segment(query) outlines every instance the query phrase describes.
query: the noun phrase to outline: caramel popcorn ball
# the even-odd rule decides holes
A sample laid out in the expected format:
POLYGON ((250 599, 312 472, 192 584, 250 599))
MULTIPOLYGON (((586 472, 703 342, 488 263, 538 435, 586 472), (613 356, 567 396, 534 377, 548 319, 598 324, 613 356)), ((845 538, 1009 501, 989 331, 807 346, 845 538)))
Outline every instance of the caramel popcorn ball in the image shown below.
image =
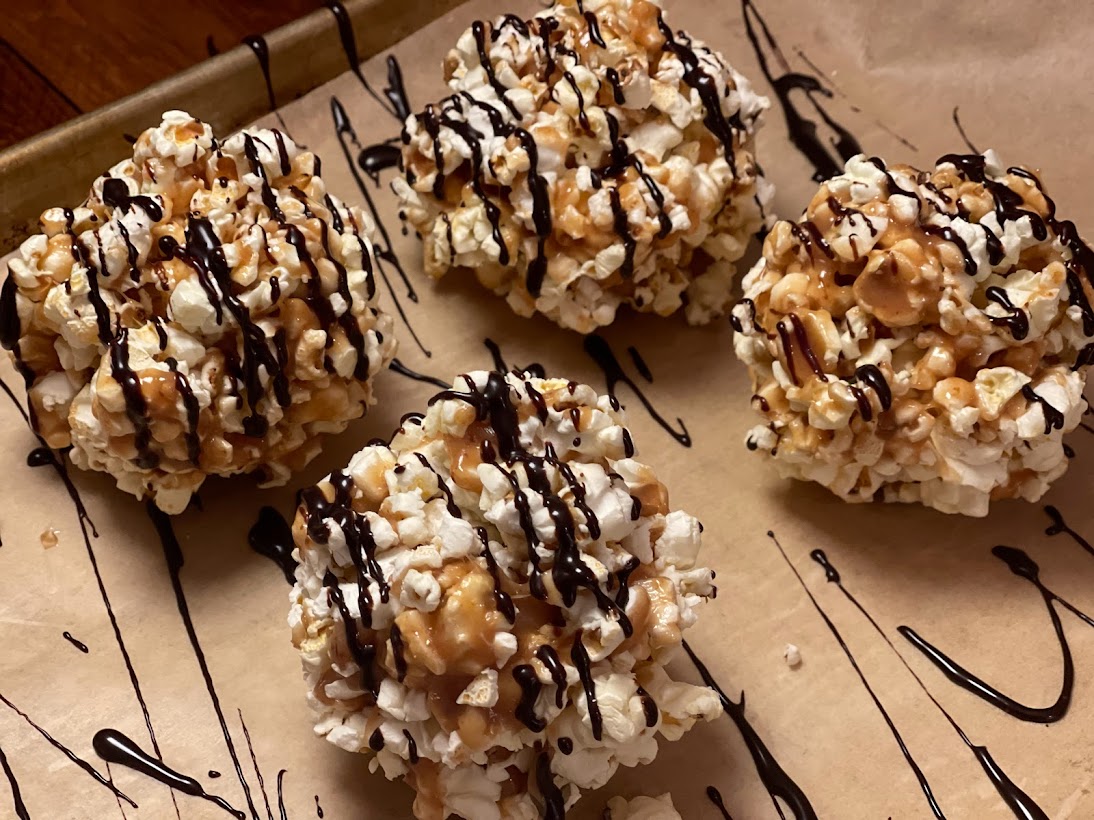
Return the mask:
POLYGON ((180 512, 207 476, 257 472, 269 483, 281 483, 318 453, 320 433, 340 432, 373 401, 371 379, 390 362, 395 350, 391 319, 376 308, 369 218, 326 193, 316 158, 278 131, 245 130, 219 143, 206 123, 172 110, 135 142, 132 156, 95 180, 87 200, 79 208, 51 208, 40 217, 42 232, 26 240, 10 264, 0 303, 1 336, 26 382, 35 428, 52 448, 70 448, 76 466, 111 473, 122 490, 151 499, 166 513, 180 512))
POLYGON ((1094 313, 1091 309, 1094 256, 1069 221, 1062 220, 1035 173, 1020 167, 1004 168, 991 150, 983 155, 946 155, 930 173, 858 155, 847 163, 844 173, 822 184, 800 222, 778 222, 765 241, 762 258, 744 280, 745 299, 733 309, 736 354, 751 370, 754 406, 765 420, 748 434, 748 448, 770 454, 782 475, 817 482, 849 501, 919 502, 944 512, 986 516, 992 498, 1039 499, 1067 466, 1062 437, 1077 426, 1084 411, 1085 370, 1094 356, 1094 313))
POLYGON ((476 22, 459 39, 443 66, 452 96, 408 119, 403 134, 404 177, 394 182, 403 215, 423 239, 425 272, 438 279, 454 268, 463 276, 470 270, 522 317, 540 312, 562 326, 585 333, 612 322, 620 305, 665 316, 682 308, 691 324, 705 323, 727 310, 736 263, 765 221, 764 207, 773 194, 754 161, 754 133, 768 102, 719 54, 683 32, 672 32, 654 0, 562 0, 527 22, 509 14, 490 23, 476 22))
POLYGON ((663 667, 713 588, 711 571, 696 564, 702 529, 696 518, 670 507, 667 492, 649 466, 638 461, 618 403, 585 385, 516 372, 468 373, 431 401, 427 414, 408 416, 389 444, 375 443, 353 456, 348 466, 302 494, 294 529, 298 564, 289 617, 319 735, 349 751, 371 753, 370 768, 407 781, 417 792, 413 810, 420 820, 560 817, 585 789, 601 787, 620 766, 648 763, 657 753, 657 735, 676 740, 698 720, 721 715, 721 704, 712 690, 672 680, 663 667))

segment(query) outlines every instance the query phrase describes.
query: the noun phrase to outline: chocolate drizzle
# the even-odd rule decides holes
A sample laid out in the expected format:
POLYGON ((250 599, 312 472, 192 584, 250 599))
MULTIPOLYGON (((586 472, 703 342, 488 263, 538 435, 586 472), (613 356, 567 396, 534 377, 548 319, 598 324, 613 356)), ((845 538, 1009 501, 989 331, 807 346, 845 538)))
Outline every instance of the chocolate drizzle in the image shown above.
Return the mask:
POLYGON ((12 794, 13 807, 17 820, 31 820, 29 812, 23 800, 19 784, 14 772, 11 767, 5 754, 2 747, 0 747, 0 766, 3 770, 8 781, 12 794))
POLYGON ((50 465, 54 461, 54 456, 51 449, 45 446, 41 446, 31 450, 26 459, 27 466, 34 468, 50 465))
POLYGON ((986 747, 975 745, 947 711, 930 692, 921 679, 876 621, 855 597, 845 587, 839 573, 822 550, 816 549, 809 556, 824 569, 827 582, 836 584, 846 599, 856 607, 899 660, 923 692, 944 717, 979 762, 989 780, 1014 814, 1022 820, 1048 820, 1047 816, 1033 800, 1012 781, 994 760, 986 747))
POLYGON ((419 761, 419 756, 416 741, 408 729, 403 729, 403 734, 407 741, 408 745, 408 754, 411 765, 416 765, 419 761))
MULTIPOLYGON (((914 775, 934 816, 943 820, 945 816, 937 802, 926 777, 907 747, 902 736, 868 681, 838 629, 822 608, 772 531, 768 531, 768 535, 814 607, 837 642, 889 729, 903 756, 914 775)), ((839 580, 838 573, 827 564, 826 575, 829 571, 835 575, 828 580, 839 580)), ((820 559, 824 554, 818 550, 820 559)))
POLYGON ((555 783, 551 767, 551 760, 546 750, 542 748, 537 755, 535 770, 536 784, 545 803, 544 820, 565 820, 565 800, 561 791, 555 783))
POLYGON ((408 367, 399 359, 395 357, 390 364, 390 370, 409 379, 433 385, 443 389, 449 387, 449 384, 439 378, 415 371, 408 367))
POLYGON ((294 542, 291 527, 283 515, 273 507, 264 506, 260 509, 257 521, 248 532, 248 542, 252 550, 274 562, 281 570, 286 580, 290 585, 294 583, 294 576, 297 563, 293 556, 294 542))
POLYGON ((515 712, 517 719, 533 732, 538 733, 543 731, 546 727, 546 721, 535 713, 535 705, 542 688, 534 667, 528 664, 522 664, 513 668, 512 674, 520 688, 522 693, 515 712))
POLYGON ((925 234, 938 237, 957 246, 963 258, 965 272, 971 276, 976 275, 977 265, 964 240, 950 226, 923 225, 922 229, 925 234))
POLYGON ((128 329, 123 327, 110 347, 111 376, 120 386, 123 394, 127 416, 135 430, 134 443, 137 453, 135 464, 143 469, 154 469, 159 463, 159 456, 150 449, 151 435, 151 423, 139 378, 129 365, 128 329))
POLYGON ((577 671, 586 697, 587 709, 594 739, 601 741, 603 734, 603 722, 596 694, 595 684, 593 680, 590 659, 582 641, 582 631, 578 630, 574 637, 574 641, 571 651, 571 660, 577 671))
POLYGON ((658 706, 652 697, 643 687, 639 686, 636 691, 637 696, 639 697, 642 704, 646 727, 651 728, 658 724, 660 714, 658 706))
POLYGON ((557 708, 562 709, 565 704, 565 699, 568 687, 568 682, 566 670, 557 651, 548 644, 543 644, 536 651, 536 658, 544 665, 551 677, 556 688, 555 699, 557 708))
MULTIPOLYGON (((144 695, 103 579, 96 555, 90 537, 98 538, 99 534, 65 465, 60 458, 52 458, 49 463, 60 479, 74 507, 88 559, 97 588, 135 697, 155 753, 160 754, 158 742, 144 695)), ((36 431, 30 414, 22 406, 6 382, 0 379, 0 387, 20 414, 38 440, 41 447, 45 449, 45 442, 36 431)))
POLYGON ((208 794, 198 781, 169 767, 157 758, 148 754, 133 741, 115 729, 103 729, 94 734, 93 747, 100 758, 108 762, 124 766, 156 780, 161 783, 186 794, 199 797, 214 804, 240 820, 246 817, 244 813, 235 809, 221 797, 208 794))
POLYGON ((494 584, 493 594, 498 611, 502 613, 510 624, 516 623, 516 610, 512 598, 502 587, 500 570, 493 554, 490 549, 488 535, 486 529, 482 527, 476 527, 475 530, 483 547, 483 555, 494 584))
POLYGON ((1044 509, 1045 513, 1049 516, 1053 523, 1045 529, 1045 534, 1049 536, 1054 536, 1060 534, 1066 534, 1074 540, 1077 545, 1090 555, 1094 557, 1094 546, 1086 539, 1069 526, 1067 524, 1062 515, 1057 508, 1051 505, 1046 505, 1044 509))
POLYGON ((487 422, 494 435, 495 446, 483 449, 485 463, 493 463, 512 485, 521 526, 529 545, 529 555, 534 567, 529 583, 533 596, 543 599, 547 596, 542 580, 541 559, 534 548, 539 544, 528 501, 515 469, 518 464, 523 467, 528 489, 539 494, 554 526, 556 542, 551 573, 564 605, 573 607, 580 589, 585 588, 593 594, 601 610, 614 613, 624 634, 629 637, 633 629, 628 617, 600 587, 596 577, 582 560, 577 541, 577 526, 568 503, 552 487, 546 471, 547 464, 555 467, 575 496, 575 506, 583 512, 590 535, 597 538, 595 518, 581 500, 585 491, 549 446, 543 455, 534 455, 525 450, 520 440, 519 420, 510 396, 510 386, 502 373, 495 371, 488 375, 486 385, 480 390, 468 380, 470 391, 445 390, 433 397, 430 404, 443 400, 461 400, 475 408, 478 421, 487 422))
MULTIPOLYGON (((1004 316, 988 316, 992 324, 1007 326, 1015 340, 1020 341, 1027 337, 1029 330, 1029 320, 1027 314, 1020 308, 1015 307, 1003 287, 991 286, 986 289, 985 295, 987 299, 1003 308, 1006 312, 1004 316)), ((995 236, 989 231, 990 236, 995 236)))
POLYGON ((335 18, 341 45, 350 69, 370 96, 388 113, 401 120, 405 120, 406 115, 400 116, 390 100, 380 96, 370 84, 361 70, 355 35, 350 17, 342 3, 335 0, 328 0, 325 4, 335 18))
POLYGON ((68 631, 64 631, 61 636, 83 654, 89 654, 89 649, 87 645, 73 636, 68 631))
MULTIPOLYGON (((110 207, 127 211, 135 206, 141 208, 153 223, 163 220, 163 212, 161 206, 152 197, 145 195, 130 196, 126 182, 117 178, 110 178, 103 181, 102 192, 102 201, 110 207)), ((119 220, 118 227, 124 227, 119 220)))
POLYGON ((656 423, 660 426, 678 443, 685 447, 690 447, 693 442, 682 419, 677 416, 676 423, 680 429, 674 428, 655 408, 638 385, 626 374, 607 341, 603 336, 594 333, 586 336, 583 345, 585 351, 603 371, 609 395, 615 397, 616 387, 620 384, 627 385, 639 400, 656 423))
POLYGON ((729 698, 691 648, 687 641, 683 641, 682 645, 706 685, 717 693, 726 713, 738 728, 748 749, 761 780, 781 818, 784 814, 776 798, 785 802, 795 820, 818 820, 817 815, 805 794, 779 764, 745 716, 745 701, 743 691, 739 702, 734 702, 729 698))
POLYGON ((1057 722, 1065 716, 1069 708, 1074 682, 1074 665, 1065 632, 1055 606, 1058 603, 1088 625, 1094 627, 1094 620, 1046 587, 1040 579, 1038 566, 1027 553, 1020 549, 1007 546, 997 546, 992 549, 992 554, 1007 565, 1011 572, 1032 584, 1040 593, 1048 611, 1063 658, 1063 677, 1060 693, 1055 702, 1045 707, 1033 707, 1020 703, 984 681, 958 664, 907 626, 899 626, 897 631, 942 671, 949 680, 1006 713, 1023 721, 1046 724, 1057 722))
POLYGON ((722 796, 718 789, 712 785, 706 787, 705 793, 708 799, 719 811, 724 820, 733 820, 724 803, 722 796))
POLYGON ((246 799, 248 808, 252 816, 258 816, 249 785, 243 773, 242 766, 229 730, 214 683, 191 616, 180 574, 185 562, 183 554, 174 531, 170 517, 157 508, 150 500, 145 507, 160 539, 178 610, 220 727, 222 735, 246 799))
POLYGON ((1031 385, 1027 384, 1021 388, 1021 395, 1029 402, 1039 404, 1043 412, 1045 426, 1044 431, 1045 435, 1049 435, 1055 429, 1063 429, 1065 422, 1065 418, 1062 412, 1049 403, 1046 399, 1035 392, 1031 385))
POLYGON ((4 695, 0 693, 0 701, 32 728, 55 749, 59 751, 71 762, 81 769, 101 785, 113 793, 116 798, 125 802, 133 808, 138 808, 137 804, 123 792, 116 788, 112 782, 89 763, 53 737, 24 712, 16 706, 4 695))
POLYGON ((678 33, 678 40, 659 12, 658 17, 658 29, 665 41, 663 49, 672 53, 679 59, 684 68, 683 79, 686 84, 698 93, 705 109, 704 126, 722 142, 726 160, 735 176, 737 172, 734 145, 736 132, 745 130, 738 113, 727 119, 721 107, 725 89, 718 87, 714 78, 701 68, 698 56, 691 47, 689 38, 682 32, 678 33))
MULTIPOLYGON (((397 293, 393 288, 384 263, 392 264, 407 289, 407 298, 416 303, 418 298, 399 259, 393 250, 389 233, 377 209, 373 198, 360 174, 351 154, 347 139, 360 151, 362 146, 344 108, 336 96, 330 100, 332 118, 340 148, 356 184, 370 211, 384 245, 376 245, 376 265, 391 296, 397 312, 417 346, 429 358, 433 353, 423 345, 408 318, 397 293)), ((368 256, 361 238, 363 259, 368 256)))
POLYGON ((833 94, 815 76, 791 71, 788 63, 773 35, 752 0, 742 0, 742 10, 747 34, 762 72, 772 87, 783 112, 791 142, 814 168, 813 179, 818 183, 840 173, 845 162, 862 151, 861 145, 847 129, 830 116, 817 99, 817 95, 830 98, 833 94), (820 118, 836 134, 832 144, 835 155, 818 135, 818 124, 800 112, 789 97, 793 90, 803 91, 820 118), (785 73, 775 78, 753 21, 757 23, 773 59, 781 65, 785 73))
POLYGON ((278 108, 272 81, 268 45, 263 35, 247 35, 240 42, 249 48, 255 56, 261 70, 267 94, 270 111, 275 115, 282 129, 288 134, 289 131, 278 108))

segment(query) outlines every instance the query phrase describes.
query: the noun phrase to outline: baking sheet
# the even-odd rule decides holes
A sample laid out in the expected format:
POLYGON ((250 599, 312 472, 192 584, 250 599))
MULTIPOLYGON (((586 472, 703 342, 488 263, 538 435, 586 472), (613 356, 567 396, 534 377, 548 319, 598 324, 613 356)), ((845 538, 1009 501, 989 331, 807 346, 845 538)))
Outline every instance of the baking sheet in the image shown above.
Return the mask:
MULTIPOLYGON (((1058 697, 1062 676, 1061 650, 1041 594, 989 552, 999 542, 1024 548, 1040 564, 1042 582, 1080 609, 1094 611, 1094 557, 1067 533, 1045 535, 1051 520, 1040 505, 1000 502, 987 520, 967 520, 913 507, 847 506, 817 487, 786 483, 742 444, 752 417, 746 374, 733 358, 729 323, 695 329, 677 320, 625 316, 604 334, 624 367, 660 413, 685 421, 695 445, 685 450, 654 422, 627 387, 620 388, 641 459, 654 465, 674 499, 706 523, 703 559, 718 570, 719 594, 686 637, 732 698, 745 691, 747 719, 822 818, 930 818, 925 795, 864 684, 768 532, 772 532, 836 629, 949 817, 1012 817, 973 754, 871 624, 808 557, 823 547, 851 592, 973 743, 986 746, 1008 776, 1053 818, 1094 817, 1094 630, 1065 611, 1060 616, 1075 664, 1074 694, 1067 717, 1047 727, 1019 721, 952 685, 895 631, 905 623, 1019 702, 1044 706, 1058 697), (636 344, 655 379, 645 384, 627 357, 626 346, 636 344), (804 663, 791 670, 782 657, 787 642, 799 646, 804 663)), ((288 588, 276 566, 247 549, 246 534, 263 503, 291 514, 293 491, 341 465, 364 443, 395 428, 402 413, 422 409, 433 388, 389 372, 378 381, 379 406, 338 439, 290 488, 261 492, 246 480, 207 482, 203 510, 191 510, 174 522, 186 561, 178 575, 212 687, 208 687, 176 602, 163 550, 141 504, 118 493, 102 475, 72 475, 98 533, 85 548, 73 503, 54 470, 23 466, 34 441, 12 404, 0 403, 5 470, 0 471, 0 641, 0 692, 59 742, 105 772, 90 746, 94 732, 109 725, 150 747, 142 713, 104 602, 105 590, 165 760, 241 809, 248 804, 209 693, 214 692, 258 818, 279 816, 278 779, 286 816, 341 818, 410 818, 410 790, 367 773, 365 761, 314 738, 286 622, 288 588), (39 535, 50 526, 59 532, 59 545, 45 550, 39 535), (65 630, 88 646, 86 655, 61 636, 65 630)), ((1083 88, 1094 61, 1088 46, 1094 18, 1084 6, 1058 15, 1010 0, 989 5, 755 1, 792 70, 818 75, 833 96, 819 101, 870 153, 923 166, 964 144, 951 118, 956 105, 972 142, 997 148, 1005 162, 1039 166, 1063 216, 1090 230, 1094 209, 1084 199, 1091 165, 1083 139, 1094 119, 1094 98, 1083 88)), ((396 278, 383 295, 390 310, 394 292, 432 357, 416 348, 401 322, 401 358, 409 366, 442 378, 491 364, 484 337, 496 340, 510 363, 542 362, 549 371, 604 387, 604 375, 583 351, 581 338, 540 320, 521 320, 472 283, 429 284, 421 274, 416 240, 400 236, 387 174, 380 188, 369 188, 421 298, 413 304, 396 278)), ((622 770, 604 791, 584 797, 572 817, 597 818, 608 795, 671 792, 685 818, 720 818, 704 789, 714 784, 734 818, 777 817, 738 729, 728 717, 697 728, 642 770, 622 770)), ((33 818, 121 817, 116 799, 11 710, 0 705, 0 748, 33 818)), ((324 177, 333 193, 355 203, 363 198, 342 156, 330 115, 330 98, 337 95, 364 145, 394 136, 398 129, 349 73, 281 109, 292 136, 323 156, 324 177)), ((512 10, 532 14, 533 3, 471 2, 395 46, 415 108, 443 95, 439 61, 470 20, 512 10)), ((669 2, 670 21, 717 46, 770 97, 736 3, 669 2)), ((795 217, 813 190, 812 168, 789 143, 781 111, 775 104, 758 139, 760 162, 777 186, 776 213, 795 217)), ((1068 439, 1077 456, 1048 498, 1077 534, 1094 535, 1086 484, 1094 463, 1094 436, 1081 429, 1068 439)), ((115 784, 141 806, 128 817, 175 817, 170 792, 152 779, 114 768, 115 784)), ((219 818, 224 812, 197 798, 175 793, 181 818, 219 818)), ((9 786, 0 779, 0 817, 15 817, 9 786)), ((381 86, 384 54, 364 66, 381 86)), ((819 116, 799 90, 790 97, 803 113, 819 116)), ((699 679, 684 657, 675 664, 678 675, 699 679)), ((5 361, 0 373, 9 385, 19 382, 5 361)), ((786 71, 765 45, 773 74, 786 71)))

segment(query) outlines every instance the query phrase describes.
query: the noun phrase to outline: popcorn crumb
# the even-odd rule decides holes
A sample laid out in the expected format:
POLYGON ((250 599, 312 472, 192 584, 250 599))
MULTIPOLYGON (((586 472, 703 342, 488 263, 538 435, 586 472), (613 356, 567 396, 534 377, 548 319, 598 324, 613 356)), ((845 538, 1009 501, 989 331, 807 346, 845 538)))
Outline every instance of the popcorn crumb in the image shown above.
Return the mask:
POLYGON ((784 650, 784 658, 788 666, 793 669, 798 668, 802 663, 802 657, 799 649, 796 645, 788 643, 784 650))
POLYGON ((59 531, 51 526, 42 531, 40 535, 40 542, 43 548, 48 550, 57 546, 59 542, 59 531))
MULTIPOLYGON (((584 384, 516 372, 466 373, 431 401, 425 415, 409 415, 388 444, 374 443, 352 457, 348 466, 303 492, 293 529, 299 555, 289 621, 300 654, 317 733, 341 748, 372 755, 371 766, 416 788, 415 817, 529 818, 561 813, 587 790, 603 786, 619 767, 649 763, 657 753, 657 735, 676 740, 696 722, 721 715, 721 702, 708 688, 671 680, 665 666, 712 591, 712 571, 697 564, 699 525, 690 514, 670 508, 667 492, 650 467, 636 460, 620 406, 584 384)), ((623 817, 672 817, 643 810, 623 817)))
POLYGON ((755 161, 754 134, 769 103, 719 54, 684 32, 673 32, 653 0, 561 0, 526 22, 512 14, 475 24, 461 36, 445 60, 445 77, 453 94, 407 120, 403 133, 403 177, 392 183, 403 214, 422 239, 424 270, 433 277, 474 275, 522 317, 542 313, 561 326, 586 333, 613 322, 619 306, 666 316, 682 309, 690 323, 703 324, 724 313, 730 302, 730 287, 751 237, 767 223, 765 208, 774 193, 755 161))
POLYGON ((639 796, 629 800, 622 797, 615 797, 609 800, 604 815, 604 820, 681 820, 681 816, 674 807, 670 794, 665 794, 658 797, 639 796))

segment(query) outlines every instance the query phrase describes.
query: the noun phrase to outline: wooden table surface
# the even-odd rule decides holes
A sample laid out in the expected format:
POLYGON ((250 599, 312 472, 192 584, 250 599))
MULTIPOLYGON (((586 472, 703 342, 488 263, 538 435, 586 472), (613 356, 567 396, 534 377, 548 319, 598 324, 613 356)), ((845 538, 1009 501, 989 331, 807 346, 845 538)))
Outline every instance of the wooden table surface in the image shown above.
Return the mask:
POLYGON ((87 0, 37 0, 4 4, 0 18, 0 149, 132 93, 205 59, 212 49, 228 50, 249 34, 268 32, 321 6, 321 0, 180 0, 108 0, 93 4, 87 0))

